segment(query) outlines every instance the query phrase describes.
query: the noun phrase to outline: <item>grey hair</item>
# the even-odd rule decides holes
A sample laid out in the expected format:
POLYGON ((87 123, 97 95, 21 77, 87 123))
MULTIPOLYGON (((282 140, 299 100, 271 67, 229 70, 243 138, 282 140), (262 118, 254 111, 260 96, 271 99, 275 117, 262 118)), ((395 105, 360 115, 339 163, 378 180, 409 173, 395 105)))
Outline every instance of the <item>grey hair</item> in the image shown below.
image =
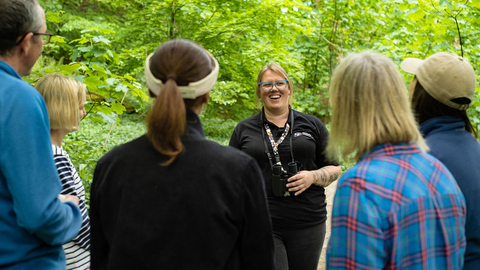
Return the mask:
POLYGON ((36 32, 44 25, 43 15, 37 0, 0 0, 0 56, 7 56, 11 54, 16 45, 17 40, 22 36, 30 32, 36 32))

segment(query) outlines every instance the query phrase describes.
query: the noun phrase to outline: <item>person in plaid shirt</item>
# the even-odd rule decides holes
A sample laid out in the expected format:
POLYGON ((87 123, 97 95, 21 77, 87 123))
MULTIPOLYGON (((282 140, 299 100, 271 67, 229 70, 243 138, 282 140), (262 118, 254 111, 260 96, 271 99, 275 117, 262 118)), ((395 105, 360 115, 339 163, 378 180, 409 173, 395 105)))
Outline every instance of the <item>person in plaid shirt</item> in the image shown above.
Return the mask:
POLYGON ((441 162, 425 152, 428 148, 417 127, 408 101, 404 83, 394 63, 386 57, 375 53, 364 52, 350 55, 337 67, 330 86, 330 100, 332 108, 331 134, 327 152, 331 157, 339 154, 342 158, 357 160, 356 164, 340 177, 333 205, 332 230, 327 252, 327 269, 461 269, 466 246, 465 229, 466 206, 464 197, 451 174, 441 162))

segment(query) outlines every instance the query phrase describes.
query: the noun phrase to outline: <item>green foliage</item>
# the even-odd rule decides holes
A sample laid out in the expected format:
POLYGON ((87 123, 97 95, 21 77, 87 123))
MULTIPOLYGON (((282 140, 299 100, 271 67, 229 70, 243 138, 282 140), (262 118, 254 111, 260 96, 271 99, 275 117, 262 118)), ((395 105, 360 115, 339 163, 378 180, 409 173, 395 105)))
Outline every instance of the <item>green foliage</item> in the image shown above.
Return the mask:
MULTIPOLYGON (((118 115, 123 114, 126 110, 123 102, 128 93, 136 99, 141 105, 148 101, 148 97, 143 90, 140 83, 134 78, 128 74, 122 75, 114 74, 109 68, 114 68, 119 65, 119 58, 117 54, 110 49, 112 43, 103 35, 109 35, 115 32, 111 30, 95 28, 90 28, 80 31, 81 36, 68 42, 70 49, 70 63, 65 65, 55 65, 54 68, 48 67, 40 71, 34 70, 32 77, 37 78, 46 73, 57 72, 73 77, 79 81, 85 83, 90 94, 93 93, 98 97, 87 103, 86 110, 90 113, 89 117, 98 122, 106 121, 111 122, 119 121, 118 115)), ((47 11, 47 20, 52 23, 56 23, 61 22, 60 15, 64 13, 63 11, 53 12, 47 11)), ((56 36, 52 43, 66 44, 65 38, 56 36)), ((36 79, 30 79, 32 83, 36 79)))
MULTIPOLYGON (((219 78, 202 115, 206 136, 226 145, 237 122, 258 112, 259 108, 255 92, 256 77, 262 67, 273 60, 283 66, 295 85, 293 107, 299 111, 314 115, 328 125, 330 113, 328 88, 331 75, 337 65, 348 53, 369 50, 385 54, 398 64, 407 57, 425 58, 437 52, 448 51, 463 55, 477 70, 477 78, 480 78, 480 47, 478 43, 480 36, 480 1, 454 0, 397 0, 387 1, 321 0, 309 1, 287 0, 255 0, 229 1, 169 0, 163 1, 141 0, 39 0, 46 11, 48 30, 57 35, 44 49, 43 57, 36 64, 28 81, 33 83, 46 73, 59 72, 77 79, 87 84, 89 90, 101 96, 101 100, 88 102, 89 115, 84 121, 84 132, 73 133, 65 143, 71 150, 78 168, 88 183, 96 160, 105 153, 101 147, 113 121, 121 124, 114 127, 113 132, 124 127, 133 131, 139 130, 137 126, 129 127, 131 119, 125 115, 125 102, 132 103, 137 112, 145 112, 152 102, 147 98, 143 75, 143 67, 146 56, 154 51, 159 44, 174 38, 188 38, 204 46, 218 59, 220 66, 219 78)), ((468 112, 475 125, 480 128, 480 99, 477 94, 468 112)), ((111 141, 120 143, 130 138, 112 136, 111 141)), ((412 76, 401 72, 408 84, 412 76)))
POLYGON ((207 139, 215 141, 225 146, 227 146, 233 131, 237 123, 237 122, 231 119, 207 118, 202 118, 202 123, 204 130, 205 135, 207 139))
POLYGON ((87 118, 81 121, 81 130, 79 131, 67 134, 63 142, 62 146, 69 155, 79 175, 83 182, 86 192, 87 205, 89 205, 91 183, 92 183, 94 169, 98 160, 107 152, 117 146, 134 139, 146 133, 145 119, 136 115, 122 115, 120 124, 114 126, 110 123, 99 123, 87 118), (109 135, 109 131, 113 126, 113 129, 109 135))

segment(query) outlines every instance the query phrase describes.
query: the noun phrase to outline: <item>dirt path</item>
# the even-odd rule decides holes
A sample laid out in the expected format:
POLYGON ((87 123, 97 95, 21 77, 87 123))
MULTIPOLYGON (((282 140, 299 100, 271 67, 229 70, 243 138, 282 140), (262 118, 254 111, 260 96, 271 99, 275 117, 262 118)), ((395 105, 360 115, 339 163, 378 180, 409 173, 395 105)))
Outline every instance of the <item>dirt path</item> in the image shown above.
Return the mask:
POLYGON ((330 220, 331 222, 331 213, 333 200, 337 185, 337 181, 335 181, 335 182, 325 189, 325 191, 327 199, 327 212, 328 212, 326 228, 326 234, 325 239, 319 264, 318 265, 318 270, 322 270, 326 269, 326 255, 325 257, 328 242, 330 237, 331 227, 330 220))

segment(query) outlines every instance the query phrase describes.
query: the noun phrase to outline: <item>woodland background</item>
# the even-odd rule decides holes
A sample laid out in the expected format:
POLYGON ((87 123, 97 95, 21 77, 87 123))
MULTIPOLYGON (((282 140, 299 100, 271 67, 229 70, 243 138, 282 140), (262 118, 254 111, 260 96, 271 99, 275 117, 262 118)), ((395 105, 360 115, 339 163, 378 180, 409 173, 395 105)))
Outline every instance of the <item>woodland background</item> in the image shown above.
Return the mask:
MULTIPOLYGON (((39 0, 47 15, 48 31, 56 35, 48 45, 27 80, 33 84, 43 75, 53 72, 63 73, 85 83, 89 90, 86 116, 82 121, 82 130, 68 135, 63 146, 70 156, 84 182, 88 198, 93 172, 97 160, 110 149, 145 133, 145 117, 152 103, 148 96, 143 76, 144 59, 160 44, 174 38, 185 38, 193 40, 207 49, 218 59, 220 66, 219 80, 211 93, 211 99, 201 115, 207 137, 226 145, 237 122, 258 112, 259 106, 254 93, 257 73, 265 64, 275 61, 286 69, 295 86, 293 107, 297 110, 316 116, 329 126, 328 88, 330 77, 338 62, 351 52, 375 51, 390 57, 398 66, 405 57, 425 58, 439 51, 453 52, 468 59, 476 71, 478 80, 480 73, 480 1, 428 0, 357 1, 349 0, 298 1, 290 0, 247 0, 237 1, 213 0, 209 1, 183 0, 154 1, 150 0, 39 0)), ((475 100, 468 112, 476 127, 480 127, 480 101, 477 94, 475 100)), ((402 73, 407 83, 413 76, 402 73)))

